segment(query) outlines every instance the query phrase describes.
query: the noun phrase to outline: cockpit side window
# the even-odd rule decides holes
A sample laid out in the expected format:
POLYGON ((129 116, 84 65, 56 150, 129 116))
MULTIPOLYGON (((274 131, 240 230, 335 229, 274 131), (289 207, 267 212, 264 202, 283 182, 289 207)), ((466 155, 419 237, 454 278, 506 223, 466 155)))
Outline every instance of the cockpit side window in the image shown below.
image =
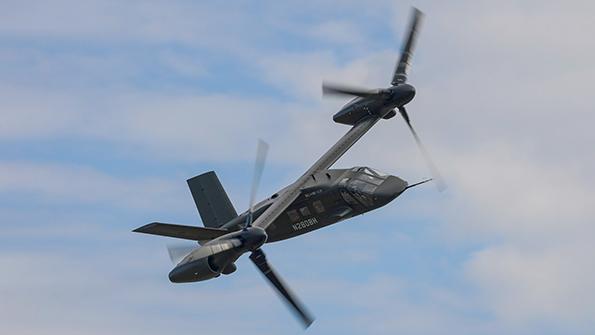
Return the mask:
POLYGON ((318 200, 316 202, 315 200, 312 204, 314 208, 317 213, 323 213, 325 210, 324 205, 323 207, 322 201, 318 200))
POLYGON ((373 204, 373 202, 371 198, 364 194, 356 194, 356 196, 360 202, 366 206, 372 206, 373 204))
POLYGON ((353 198, 348 192, 342 190, 341 195, 343 198, 352 209, 361 207, 360 203, 353 198))
POLYGON ((299 209, 299 210, 302 215, 302 216, 307 217, 305 216, 310 216, 311 214, 309 209, 307 209, 309 208, 305 206, 299 209))

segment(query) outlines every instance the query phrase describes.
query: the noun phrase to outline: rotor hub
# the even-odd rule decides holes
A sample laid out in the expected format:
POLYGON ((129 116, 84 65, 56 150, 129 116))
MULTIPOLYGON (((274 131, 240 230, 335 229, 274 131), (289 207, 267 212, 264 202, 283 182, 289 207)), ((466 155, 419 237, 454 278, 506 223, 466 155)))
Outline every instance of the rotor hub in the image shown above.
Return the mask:
POLYGON ((410 85, 411 84, 403 83, 405 84, 400 84, 394 87, 394 98, 398 104, 398 106, 402 106, 405 105, 411 101, 412 101, 416 94, 416 91, 414 86, 410 85))
POLYGON ((257 227, 252 226, 244 229, 238 237, 242 242, 242 246, 248 250, 253 251, 257 249, 263 245, 266 241, 268 237, 264 229, 257 227))

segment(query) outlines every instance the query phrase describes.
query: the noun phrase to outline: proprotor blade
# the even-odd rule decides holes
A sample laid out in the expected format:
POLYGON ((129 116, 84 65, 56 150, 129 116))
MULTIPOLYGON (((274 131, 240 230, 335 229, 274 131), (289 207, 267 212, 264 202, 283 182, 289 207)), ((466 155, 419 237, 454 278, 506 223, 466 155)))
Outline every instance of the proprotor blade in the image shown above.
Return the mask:
POLYGON ((324 95, 345 95, 361 97, 367 97, 376 95, 380 94, 383 90, 375 89, 370 90, 362 88, 352 87, 338 84, 334 84, 325 82, 323 82, 322 89, 324 95))
POLYGON ((265 254, 261 249, 256 249, 249 257, 257 267, 275 288, 278 292, 292 308, 295 313, 301 320, 305 328, 309 327, 314 320, 313 318, 290 290, 267 262, 265 254))
POLYGON ((252 183, 250 196, 249 211, 246 222, 246 227, 251 226, 252 222, 252 215, 256 197, 258 189, 263 172, 267 154, 268 152, 268 144, 260 139, 258 140, 257 151, 255 161, 252 183))
POLYGON ((423 17, 423 13, 417 8, 413 7, 409 28, 406 35, 406 39, 402 49, 400 58, 395 70, 391 84, 396 85, 403 83, 407 81, 407 75, 417 38, 418 29, 423 17))
POLYGON ((442 191, 446 189, 446 185, 443 180, 436 166, 433 162, 429 154, 418 135, 412 126, 410 119, 404 106, 398 110, 405 121, 411 132, 415 140, 417 145, 420 150, 433 177, 432 179, 436 181, 437 190, 442 191))
POLYGON ((189 245, 185 244, 187 245, 167 245, 167 248, 170 259, 173 264, 176 265, 185 257, 191 253, 198 245, 189 245))

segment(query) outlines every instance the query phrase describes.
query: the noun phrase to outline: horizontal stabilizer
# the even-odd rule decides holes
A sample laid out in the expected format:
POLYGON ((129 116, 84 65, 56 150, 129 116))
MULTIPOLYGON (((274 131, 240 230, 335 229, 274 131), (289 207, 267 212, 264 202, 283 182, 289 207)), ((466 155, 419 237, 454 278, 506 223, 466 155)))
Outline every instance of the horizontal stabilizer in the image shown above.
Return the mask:
POLYGON ((214 239, 230 232, 224 229, 189 226, 164 223, 154 222, 136 229, 132 231, 142 233, 157 235, 177 238, 198 241, 205 241, 214 239))

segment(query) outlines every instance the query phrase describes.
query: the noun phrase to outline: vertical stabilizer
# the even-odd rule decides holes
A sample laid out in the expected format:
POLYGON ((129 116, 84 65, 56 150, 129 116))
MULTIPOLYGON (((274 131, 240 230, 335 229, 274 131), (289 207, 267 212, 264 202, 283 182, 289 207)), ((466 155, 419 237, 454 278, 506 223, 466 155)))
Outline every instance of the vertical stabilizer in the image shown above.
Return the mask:
POLYGON ((205 227, 218 228, 224 224, 238 216, 236 211, 228 197, 215 172, 211 171, 187 180, 187 182, 203 223, 205 227))

